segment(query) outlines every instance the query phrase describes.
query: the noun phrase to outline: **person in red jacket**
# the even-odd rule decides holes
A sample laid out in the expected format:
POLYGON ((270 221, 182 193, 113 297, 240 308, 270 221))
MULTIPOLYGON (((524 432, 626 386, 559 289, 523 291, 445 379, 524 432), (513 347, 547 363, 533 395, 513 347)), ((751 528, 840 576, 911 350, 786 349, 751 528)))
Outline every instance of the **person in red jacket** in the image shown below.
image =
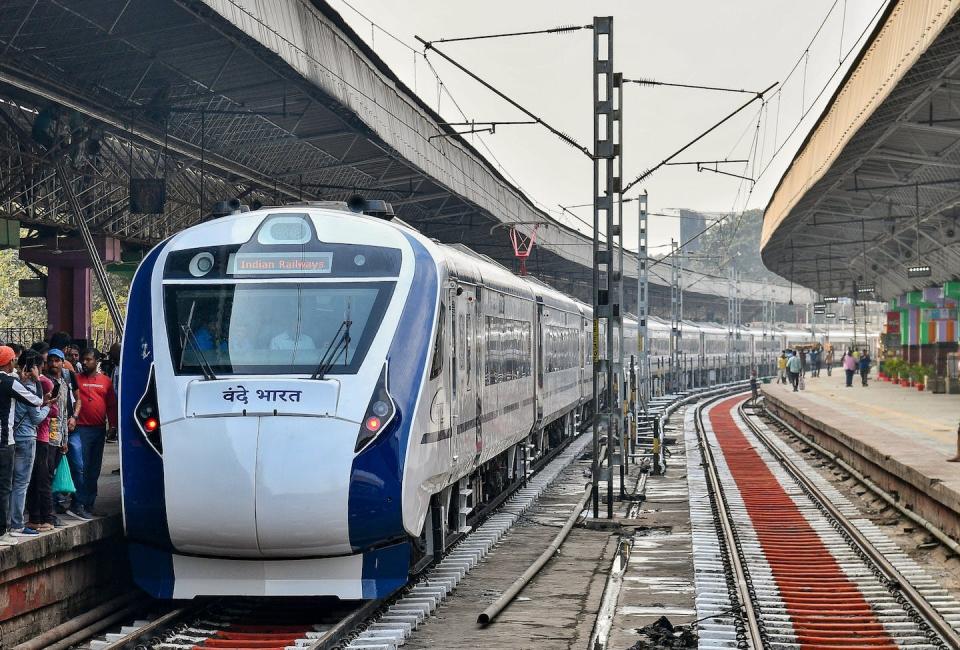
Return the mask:
POLYGON ((93 509, 97 494, 97 485, 101 470, 104 446, 108 433, 114 436, 117 428, 117 401, 111 379, 98 371, 99 352, 90 347, 80 354, 81 373, 77 377, 79 388, 78 393, 82 406, 77 421, 77 425, 68 442, 70 455, 73 459, 71 470, 76 489, 72 503, 66 514, 81 520, 88 520, 94 518, 93 509))

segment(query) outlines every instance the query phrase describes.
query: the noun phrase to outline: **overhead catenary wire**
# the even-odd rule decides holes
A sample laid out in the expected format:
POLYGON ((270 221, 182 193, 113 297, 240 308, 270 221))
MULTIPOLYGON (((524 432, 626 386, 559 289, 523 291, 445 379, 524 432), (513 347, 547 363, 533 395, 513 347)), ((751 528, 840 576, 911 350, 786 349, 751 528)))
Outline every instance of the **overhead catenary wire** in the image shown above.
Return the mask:
POLYGON ((424 42, 427 47, 432 47, 434 43, 449 43, 514 37, 534 35, 555 34, 568 33, 581 30, 594 28, 592 24, 586 25, 565 25, 546 29, 516 32, 499 33, 486 35, 477 35, 461 37, 446 38, 436 39, 424 42))
MULTIPOLYGON (((779 137, 779 129, 781 97, 783 91, 783 87, 786 83, 796 72, 800 63, 802 63, 808 54, 810 49, 814 45, 825 26, 828 22, 830 17, 835 10, 839 0, 835 0, 829 9, 812 37, 804 50, 804 54, 797 59, 790 71, 773 95, 777 97, 778 102, 777 113, 774 126, 773 144, 772 148, 775 149, 771 155, 771 158, 761 170, 754 180, 759 180, 768 170, 773 160, 782 150, 790 138, 796 131, 799 126, 799 122, 785 139, 782 143, 778 143, 779 137), (776 145, 780 144, 779 147, 776 145)), ((499 169, 505 173, 514 183, 518 182, 512 176, 495 157, 483 138, 477 137, 486 151, 496 162, 499 169)), ((586 154, 589 154, 585 147, 571 142, 572 138, 570 138, 558 130, 554 130, 554 133, 586 154)), ((380 25, 375 25, 377 29, 383 32, 396 41, 402 44, 403 46, 416 52, 415 50, 401 40, 397 38, 392 34, 391 34, 380 25)), ((845 60, 854 51, 857 42, 861 40, 863 35, 869 27, 869 23, 847 53, 841 60, 845 60)), ((512 32, 514 33, 495 34, 478 37, 478 38, 482 38, 506 36, 517 35, 517 36, 526 34, 524 32, 512 32)), ((441 84, 439 90, 442 94, 446 94, 454 103, 456 106, 456 103, 446 86, 439 82, 439 77, 437 82, 441 84)), ((362 17, 372 23, 374 22, 360 12, 346 0, 342 0, 346 6, 357 12, 362 17)), ((807 114, 816 103, 817 99, 821 97, 824 91, 823 88, 807 109, 807 114)), ((561 28, 554 28, 547 30, 540 30, 530 33, 550 33, 554 30, 561 31, 566 31, 561 28)), ((564 211, 573 216, 586 227, 593 228, 588 224, 570 211, 564 211)), ((434 73, 437 77, 436 72, 426 55, 425 53, 421 55, 431 68, 434 73)), ((707 226, 706 230, 716 225, 716 223, 720 223, 720 221, 715 221, 707 226)), ((677 84, 678 87, 695 86, 692 84, 677 84)), ((549 129, 549 125, 536 118, 535 119, 540 123, 549 129)), ((761 157, 760 164, 762 164, 762 159, 766 156, 762 155, 766 152, 761 149, 760 154, 761 157)), ((720 87, 703 86, 707 90, 720 87)), ((466 120, 466 115, 458 106, 458 110, 460 110, 461 116, 462 114, 466 120)), ((878 13, 882 10, 882 5, 881 7, 874 16, 874 20, 878 13)), ((763 105, 758 112, 762 113, 765 107, 763 105)), ((681 249, 688 243, 684 241, 681 245, 681 249)), ((753 164, 755 168, 759 164, 755 160, 753 164)), ((743 134, 744 136, 749 126, 747 126, 743 134)), ((742 190, 742 186, 738 191, 738 195, 742 190)), ((448 43, 454 39, 447 39, 448 43)), ((444 56, 442 52, 437 52, 442 56, 444 56)), ((647 175, 656 169, 656 167, 647 174, 647 175)), ((847 3, 844 1, 844 9, 846 9, 845 4, 847 3)), ((846 11, 844 11, 844 22, 845 18, 846 11)), ((549 211, 553 211, 549 208, 545 208, 549 211)), ((764 144, 763 149, 765 150, 766 146, 764 144)), ((450 58, 445 56, 448 61, 450 58)), ((417 38, 422 42, 424 40, 417 38)), ((643 80, 635 80, 642 82, 643 80)), ((752 123, 752 119, 748 124, 752 123)), ((835 73, 830 77, 835 76, 835 73)), ((735 227, 734 232, 737 231, 735 227)), ((803 118, 801 117, 800 123, 803 118)), ((519 183, 517 183, 517 184, 519 188, 519 183)), ((664 83, 663 85, 668 85, 664 83)))
POLYGON ((622 188, 622 193, 626 193, 637 184, 647 178, 660 168, 664 166, 685 151, 727 122, 758 99, 762 100, 767 92, 768 92, 778 85, 776 82, 761 91, 730 113, 653 167, 642 173, 629 183, 622 188))
MULTIPOLYGON (((777 108, 774 125, 773 153, 758 174, 753 175, 754 183, 759 182, 765 175, 777 157, 796 132, 809 112, 815 107, 832 80, 842 67, 844 62, 849 58, 890 0, 883 0, 840 61, 794 126, 782 141, 779 140, 779 126, 783 91, 789 81, 803 62, 827 23, 839 0, 835 0, 829 9, 801 54, 775 91, 764 99, 767 103, 777 98, 777 108)), ((682 250, 708 231, 725 220, 721 219, 712 222, 700 231, 678 246, 677 252, 682 250)), ((750 120, 734 147, 738 146, 743 137, 754 122, 750 120)), ((745 211, 753 192, 752 187, 744 204, 741 214, 745 211)), ((671 254, 651 263, 651 267, 666 260, 671 254)), ((742 183, 738 188, 736 202, 742 189, 742 183)), ((762 113, 762 105, 757 114, 762 113)))
POLYGON ((532 119, 552 133, 588 157, 592 160, 593 156, 592 152, 569 135, 552 126, 540 117, 514 100, 504 93, 434 46, 430 44, 418 35, 414 37, 422 43, 427 50, 435 52, 444 59, 508 103, 532 119))
MULTIPOLYGON (((421 57, 424 61, 437 81, 441 93, 446 95, 464 120, 468 119, 464 111, 427 57, 418 49, 407 43, 362 12, 346 0, 340 0, 346 6, 382 33, 411 52, 414 56, 413 78, 415 90, 417 77, 416 62, 417 57, 421 57)), ((473 139, 478 140, 498 169, 527 196, 529 195, 518 180, 506 169, 491 149, 484 138, 477 136, 473 139)), ((531 197, 533 201, 546 211, 550 210, 531 197)), ((439 99, 436 112, 440 112, 439 99)))
POLYGON ((678 88, 702 90, 747 94, 757 94, 757 91, 705 85, 676 83, 672 82, 664 82, 646 78, 630 79, 624 78, 622 83, 630 83, 639 85, 652 86, 674 87, 678 88))
MULTIPOLYGON (((803 123, 808 114, 812 111, 829 86, 832 81, 840 71, 847 60, 856 50, 858 45, 884 9, 893 0, 882 0, 871 18, 866 24, 847 52, 840 59, 837 65, 823 84, 817 94, 803 112, 793 127, 773 153, 756 177, 758 181, 763 178, 777 157, 803 123)), ((799 57, 790 74, 804 61, 808 54, 809 50, 833 9, 837 5, 835 1, 820 27, 803 54, 799 57)), ((786 82, 786 78, 781 86, 770 99, 777 97, 778 101, 777 124, 777 132, 779 127, 780 95, 786 82)))

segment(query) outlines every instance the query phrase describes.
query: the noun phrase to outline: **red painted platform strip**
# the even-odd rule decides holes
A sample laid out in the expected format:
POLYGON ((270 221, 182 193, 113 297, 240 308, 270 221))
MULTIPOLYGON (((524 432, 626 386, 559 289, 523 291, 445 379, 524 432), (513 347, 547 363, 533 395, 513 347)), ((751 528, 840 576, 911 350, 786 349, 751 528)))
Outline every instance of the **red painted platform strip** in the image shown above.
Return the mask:
POLYGON ((897 649, 897 645, 891 639, 856 585, 848 579, 828 549, 758 454, 734 420, 732 410, 745 398, 737 397, 721 401, 710 411, 709 418, 727 464, 735 480, 780 593, 785 608, 791 618, 798 642, 803 650, 897 649))

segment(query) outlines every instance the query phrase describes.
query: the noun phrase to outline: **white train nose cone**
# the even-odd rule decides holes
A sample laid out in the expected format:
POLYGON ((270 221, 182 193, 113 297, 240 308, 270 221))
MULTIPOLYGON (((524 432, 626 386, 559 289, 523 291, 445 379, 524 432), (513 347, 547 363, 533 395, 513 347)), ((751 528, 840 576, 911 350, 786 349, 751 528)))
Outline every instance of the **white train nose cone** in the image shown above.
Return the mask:
POLYGON ((348 524, 349 483, 358 429, 358 424, 331 418, 281 417, 261 418, 256 477, 256 515, 259 546, 264 556, 271 557, 344 554, 350 552, 348 524))
POLYGON ((256 533, 255 502, 255 482, 259 417, 233 417, 228 418, 189 418, 164 425, 164 482, 168 524, 172 543, 180 552, 203 555, 225 555, 235 557, 260 557, 256 533))
POLYGON ((301 557, 305 555, 333 555, 351 553, 348 530, 349 479, 358 424, 332 418, 286 416, 188 418, 165 427, 164 448, 167 513, 172 543, 180 552, 229 557, 301 557))

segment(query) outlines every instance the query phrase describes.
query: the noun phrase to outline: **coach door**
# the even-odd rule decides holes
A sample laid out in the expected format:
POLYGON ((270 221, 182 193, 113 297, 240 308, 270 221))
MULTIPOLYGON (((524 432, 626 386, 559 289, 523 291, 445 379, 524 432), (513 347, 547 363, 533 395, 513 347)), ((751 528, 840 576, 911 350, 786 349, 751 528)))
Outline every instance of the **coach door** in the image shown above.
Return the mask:
POLYGON ((449 354, 450 358, 448 380, 450 391, 451 434, 450 453, 452 463, 456 466, 467 464, 473 456, 474 440, 474 430, 477 413, 477 395, 475 369, 477 357, 474 347, 475 293, 474 287, 467 285, 458 285, 450 289, 449 298, 450 305, 448 327, 451 333, 449 354))
POLYGON ((536 320, 534 330, 537 341, 536 348, 536 380, 534 384, 534 421, 536 421, 543 412, 544 406, 543 402, 544 398, 545 351, 546 343, 544 336, 544 328, 543 324, 544 308, 542 301, 538 296, 536 304, 536 320))

